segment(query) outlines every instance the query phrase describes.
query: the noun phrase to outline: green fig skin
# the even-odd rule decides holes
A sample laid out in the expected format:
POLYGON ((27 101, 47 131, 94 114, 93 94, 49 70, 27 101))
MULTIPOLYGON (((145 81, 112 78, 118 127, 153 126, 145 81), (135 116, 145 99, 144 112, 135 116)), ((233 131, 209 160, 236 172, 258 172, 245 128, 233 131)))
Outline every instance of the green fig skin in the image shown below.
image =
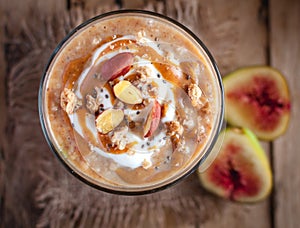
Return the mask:
POLYGON ((284 76, 279 72, 273 68, 265 66, 256 66, 252 67, 246 67, 237 70, 224 77, 223 81, 225 93, 225 117, 228 123, 233 126, 244 127, 249 128, 259 139, 269 141, 273 140, 285 133, 289 123, 291 106, 289 90, 284 76))
POLYGON ((223 198, 238 202, 248 203, 252 203, 260 201, 266 198, 270 194, 272 187, 272 174, 268 159, 256 136, 248 129, 244 128, 228 128, 222 131, 220 137, 224 137, 224 140, 217 157, 208 169, 204 173, 197 172, 203 187, 212 193, 223 198))

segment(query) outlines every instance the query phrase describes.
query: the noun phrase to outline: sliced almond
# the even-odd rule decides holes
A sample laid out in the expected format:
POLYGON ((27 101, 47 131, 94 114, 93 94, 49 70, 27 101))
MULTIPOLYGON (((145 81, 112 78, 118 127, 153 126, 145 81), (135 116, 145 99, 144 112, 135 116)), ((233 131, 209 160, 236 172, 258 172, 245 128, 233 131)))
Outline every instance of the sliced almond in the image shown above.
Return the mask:
POLYGON ((126 80, 122 80, 113 87, 113 89, 114 93, 117 98, 125 103, 130 104, 138 104, 142 102, 143 101, 141 91, 138 89, 128 81, 126 80))
POLYGON ((96 127, 99 132, 105 134, 111 131, 117 127, 122 121, 124 118, 124 114, 122 110, 118 109, 108 109, 101 113, 96 119, 96 127))
POLYGON ((158 101, 156 100, 155 100, 152 108, 148 116, 144 126, 144 137, 150 137, 153 135, 157 128, 158 128, 161 117, 161 107, 158 101))

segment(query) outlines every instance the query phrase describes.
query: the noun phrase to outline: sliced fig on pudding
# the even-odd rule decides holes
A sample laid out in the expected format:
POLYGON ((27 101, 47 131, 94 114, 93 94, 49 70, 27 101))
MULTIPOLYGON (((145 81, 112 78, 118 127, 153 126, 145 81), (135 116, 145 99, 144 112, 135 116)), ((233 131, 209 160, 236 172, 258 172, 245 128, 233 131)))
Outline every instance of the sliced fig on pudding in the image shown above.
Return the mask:
POLYGON ((151 109, 150 113, 149 113, 144 126, 144 136, 145 138, 150 137, 152 136, 158 127, 160 122, 161 116, 161 107, 158 101, 156 100, 154 100, 152 109, 151 109))
POLYGON ((122 75, 125 75, 130 69, 131 65, 132 65, 134 60, 134 56, 132 53, 128 52, 124 52, 116 55, 110 59, 106 61, 105 61, 100 70, 101 78, 105 80, 112 80, 122 75))
POLYGON ((244 202, 254 202, 259 201, 267 197, 271 191, 272 183, 272 175, 269 163, 265 153, 256 137, 250 130, 243 128, 229 128, 224 130, 219 137, 224 137, 223 142, 218 155, 209 168, 203 173, 198 172, 199 177, 204 188, 213 193, 223 198, 229 199, 233 201, 244 202))
POLYGON ((276 70, 270 67, 262 66, 256 66, 254 67, 242 68, 233 72, 225 77, 223 81, 225 92, 225 117, 229 124, 236 126, 245 127, 251 129, 259 139, 266 140, 272 140, 283 134, 287 128, 290 116, 290 97, 288 87, 284 77, 276 70))

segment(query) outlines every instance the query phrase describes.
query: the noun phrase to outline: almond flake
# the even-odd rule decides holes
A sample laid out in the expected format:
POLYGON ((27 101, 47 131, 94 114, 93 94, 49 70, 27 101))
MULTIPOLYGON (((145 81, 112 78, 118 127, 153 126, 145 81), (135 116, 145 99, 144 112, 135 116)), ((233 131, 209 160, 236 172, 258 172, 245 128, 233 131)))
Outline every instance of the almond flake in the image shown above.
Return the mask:
POLYGON ((141 91, 138 89, 128 81, 126 80, 122 80, 113 87, 113 90, 116 97, 120 100, 127 104, 138 104, 142 102, 143 101, 141 91))
POLYGON ((117 127, 122 121, 124 118, 124 114, 122 110, 118 109, 108 109, 101 113, 96 119, 96 127, 99 132, 105 134, 111 131, 117 127))

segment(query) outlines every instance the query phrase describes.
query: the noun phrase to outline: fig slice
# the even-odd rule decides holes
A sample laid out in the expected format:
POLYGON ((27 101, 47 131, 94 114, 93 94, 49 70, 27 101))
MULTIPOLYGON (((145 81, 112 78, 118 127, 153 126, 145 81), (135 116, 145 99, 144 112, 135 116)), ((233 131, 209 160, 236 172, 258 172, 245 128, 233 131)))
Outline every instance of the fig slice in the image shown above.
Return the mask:
POLYGON ((254 67, 242 68, 233 72, 226 76, 223 81, 225 90, 225 117, 229 124, 236 126, 245 127, 253 131, 259 139, 266 140, 273 140, 283 134, 287 128, 290 116, 290 97, 288 87, 284 77, 276 70, 270 67, 264 66, 256 66, 254 67))
POLYGON ((118 77, 122 75, 125 75, 130 69, 131 65, 132 65, 134 60, 134 56, 132 53, 128 52, 124 52, 118 54, 104 62, 102 66, 101 65, 100 74, 102 79, 105 80, 113 80, 118 77))
POLYGON ((153 135, 157 128, 158 128, 161 117, 161 107, 158 101, 156 99, 153 104, 153 106, 146 120, 144 127, 144 136, 145 138, 150 137, 153 135))
POLYGON ((256 202, 265 199, 270 193, 272 186, 272 175, 269 163, 266 155, 257 138, 249 129, 243 128, 227 128, 221 132, 220 136, 224 141, 216 158, 207 170, 202 173, 198 172, 200 180, 204 188, 217 195, 224 198, 239 202, 256 202))

